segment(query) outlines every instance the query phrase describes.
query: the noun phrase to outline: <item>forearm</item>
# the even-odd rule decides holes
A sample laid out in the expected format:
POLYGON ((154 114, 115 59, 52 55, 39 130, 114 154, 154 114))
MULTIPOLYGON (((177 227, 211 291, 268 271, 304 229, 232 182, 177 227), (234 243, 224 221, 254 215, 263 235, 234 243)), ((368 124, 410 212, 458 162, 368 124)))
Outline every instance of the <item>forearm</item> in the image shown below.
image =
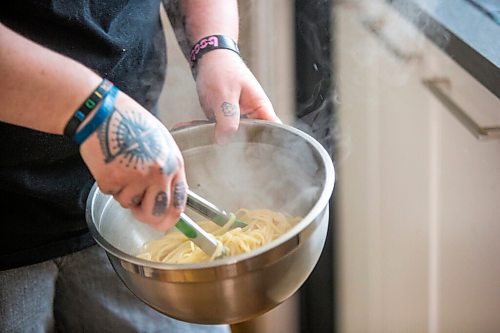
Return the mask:
POLYGON ((194 43, 206 36, 218 34, 223 35, 227 35, 237 42, 239 31, 239 22, 237 0, 217 0, 213 1, 199 0, 170 0, 166 9, 177 39, 186 57, 189 58, 189 52, 194 43))
POLYGON ((236 0, 219 0, 215 1, 197 0, 183 0, 181 3, 181 9, 186 18, 186 30, 189 40, 193 43, 208 35, 213 35, 217 34, 226 35, 237 41, 239 32, 238 21, 238 9, 236 0))
POLYGON ((62 134, 66 123, 74 112, 99 83, 101 78, 88 68, 75 61, 32 42, 0 24, 0 121, 55 134, 62 134))

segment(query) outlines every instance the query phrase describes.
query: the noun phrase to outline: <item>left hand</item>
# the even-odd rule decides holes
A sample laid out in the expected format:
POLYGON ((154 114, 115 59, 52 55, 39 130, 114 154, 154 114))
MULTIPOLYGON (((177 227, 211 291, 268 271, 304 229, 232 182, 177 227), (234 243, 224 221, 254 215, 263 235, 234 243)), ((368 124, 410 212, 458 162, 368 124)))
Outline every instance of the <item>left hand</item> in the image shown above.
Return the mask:
POLYGON ((207 118, 215 120, 215 139, 217 143, 222 144, 226 143, 238 129, 240 117, 267 120, 282 123, 274 111, 272 104, 255 77, 237 54, 229 50, 220 49, 209 52, 202 57, 197 64, 196 84, 201 106, 207 118))

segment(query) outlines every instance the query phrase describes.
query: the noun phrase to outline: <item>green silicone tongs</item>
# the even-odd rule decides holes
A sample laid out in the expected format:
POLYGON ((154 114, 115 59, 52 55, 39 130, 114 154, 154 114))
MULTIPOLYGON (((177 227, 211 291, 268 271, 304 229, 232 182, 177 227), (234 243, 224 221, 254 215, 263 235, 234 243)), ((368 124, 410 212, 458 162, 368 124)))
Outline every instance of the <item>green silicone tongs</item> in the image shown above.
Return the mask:
MULTIPOLYGON (((216 252, 219 246, 219 241, 212 234, 207 232, 188 216, 184 213, 181 213, 181 216, 179 220, 176 224, 176 228, 180 231, 194 243, 199 247, 211 258, 216 252)), ((221 254, 224 255, 224 253, 221 254)))
MULTIPOLYGON (((219 241, 211 234, 207 232, 188 216, 182 212, 180 220, 176 223, 176 228, 203 250, 207 255, 212 256, 216 251, 219 245, 219 241)), ((187 205, 203 216, 214 222, 220 226, 224 226, 232 217, 232 214, 225 211, 219 208, 207 200, 193 192, 188 190, 188 194, 187 205)), ((244 227, 248 224, 239 220, 235 220, 231 228, 244 227)))

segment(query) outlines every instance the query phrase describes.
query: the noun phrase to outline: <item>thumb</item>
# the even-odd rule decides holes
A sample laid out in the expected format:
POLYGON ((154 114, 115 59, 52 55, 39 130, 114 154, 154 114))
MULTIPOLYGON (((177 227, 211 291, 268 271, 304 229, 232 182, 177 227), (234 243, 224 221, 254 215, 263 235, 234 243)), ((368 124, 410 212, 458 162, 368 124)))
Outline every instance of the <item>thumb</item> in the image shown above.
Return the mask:
POLYGON ((274 110, 273 106, 271 102, 258 82, 254 79, 246 88, 242 94, 240 99, 241 111, 245 118, 258 119, 272 121, 278 123, 282 123, 278 116, 276 114, 274 110))

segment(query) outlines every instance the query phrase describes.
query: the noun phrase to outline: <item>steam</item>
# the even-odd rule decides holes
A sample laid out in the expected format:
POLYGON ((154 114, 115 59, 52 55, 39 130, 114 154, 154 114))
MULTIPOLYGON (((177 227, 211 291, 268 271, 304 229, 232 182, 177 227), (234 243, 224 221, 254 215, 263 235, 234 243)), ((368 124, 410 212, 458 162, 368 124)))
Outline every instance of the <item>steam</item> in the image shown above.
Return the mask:
POLYGON ((300 69, 297 76, 299 85, 297 111, 298 119, 295 124, 296 127, 309 134, 322 144, 329 154, 333 156, 335 138, 333 131, 335 124, 333 117, 334 104, 339 99, 332 83, 332 70, 333 64, 331 54, 332 47, 331 32, 332 28, 329 1, 318 0, 311 2, 300 2, 296 8, 296 39, 297 43, 296 48, 298 52, 296 61, 300 62, 300 69))
POLYGON ((282 129, 265 126, 258 126, 252 127, 242 126, 233 141, 225 146, 214 145, 197 147, 193 149, 183 150, 188 178, 192 190, 228 210, 235 210, 243 207, 252 209, 259 208, 266 208, 299 216, 304 216, 316 202, 324 186, 325 170, 323 163, 316 151, 301 137, 282 129))
MULTIPOLYGON (((367 45, 367 40, 350 40, 347 50, 339 50, 339 40, 336 20, 341 18, 333 14, 333 20, 311 20, 310 15, 298 15, 300 29, 296 32, 307 36, 305 45, 313 56, 309 63, 300 64, 306 67, 310 66, 317 72, 333 70, 333 78, 323 73, 318 73, 318 80, 313 88, 309 97, 298 106, 299 114, 303 114, 296 123, 296 127, 312 135, 334 156, 336 164, 347 158, 353 150, 348 128, 339 129, 338 110, 342 110, 339 87, 337 81, 344 81, 343 84, 349 84, 348 89, 353 90, 359 89, 359 99, 372 99, 377 94, 366 92, 367 73, 371 72, 392 86, 403 86, 420 74, 418 64, 423 60, 428 35, 439 48, 445 48, 450 39, 449 32, 435 22, 431 14, 437 8, 439 1, 434 1, 424 9, 416 6, 413 2, 404 0, 393 0, 390 4, 385 2, 381 5, 373 1, 360 1, 361 5, 353 1, 348 2, 338 2, 334 5, 333 13, 337 10, 337 6, 350 7, 349 14, 355 16, 363 25, 363 29, 369 32, 370 39, 376 41, 381 48, 371 49, 367 45), (332 57, 321 42, 322 24, 330 24, 331 30, 332 57), (398 72, 386 73, 379 70, 380 62, 387 58, 387 52, 391 53, 398 72), (354 68, 338 68, 334 68, 338 63, 339 52, 347 52, 350 59, 355 64, 354 68)), ((323 1, 315 1, 316 6, 320 6, 323 1)), ((349 33, 344 30, 339 33, 349 33)))
POLYGON ((432 17, 432 13, 437 11, 440 0, 435 0, 427 2, 426 9, 420 8, 408 1, 400 0, 393 0, 392 5, 396 9, 423 34, 431 37, 433 41, 438 47, 443 48, 449 43, 450 37, 449 32, 437 23, 432 17))
POLYGON ((318 98, 322 101, 320 105, 297 120, 295 124, 295 127, 313 136, 332 156, 333 152, 333 147, 334 143, 341 139, 334 113, 332 113, 332 106, 338 99, 332 97, 324 98, 318 92, 317 95, 312 95, 307 105, 301 106, 305 109, 309 108, 315 104, 315 98, 318 98))

